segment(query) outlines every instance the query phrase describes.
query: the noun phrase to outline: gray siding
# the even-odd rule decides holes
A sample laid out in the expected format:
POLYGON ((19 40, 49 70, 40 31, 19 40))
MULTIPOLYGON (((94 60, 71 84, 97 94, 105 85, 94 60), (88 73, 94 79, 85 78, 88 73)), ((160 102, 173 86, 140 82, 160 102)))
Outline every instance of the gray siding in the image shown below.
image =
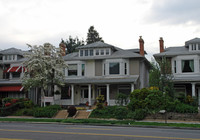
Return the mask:
POLYGON ((0 68, 0 79, 3 79, 3 70, 4 69, 0 68))
POLYGON ((130 63, 129 67, 130 75, 139 75, 139 70, 140 72, 139 65, 139 60, 135 59, 130 59, 129 63, 130 63))
POLYGON ((95 76, 102 76, 102 60, 95 60, 95 76))
POLYGON ((140 65, 140 79, 139 77, 140 83, 140 88, 144 88, 149 86, 149 71, 148 67, 143 60, 142 62, 141 60, 140 65))

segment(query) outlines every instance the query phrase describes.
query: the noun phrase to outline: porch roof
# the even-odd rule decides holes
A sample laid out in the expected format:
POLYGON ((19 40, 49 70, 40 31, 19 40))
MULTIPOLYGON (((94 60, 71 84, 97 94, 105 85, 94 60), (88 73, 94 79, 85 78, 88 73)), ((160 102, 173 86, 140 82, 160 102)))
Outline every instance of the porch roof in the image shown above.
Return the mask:
POLYGON ((185 83, 190 82, 199 82, 200 84, 200 75, 195 75, 193 76, 182 76, 178 77, 178 76, 173 78, 173 81, 176 82, 187 82, 185 83))
POLYGON ((121 78, 88 78, 72 79, 67 79, 66 78, 65 83, 70 84, 106 84, 121 83, 136 83, 138 79, 139 76, 138 75, 136 76, 127 77, 123 78, 125 77, 121 78))

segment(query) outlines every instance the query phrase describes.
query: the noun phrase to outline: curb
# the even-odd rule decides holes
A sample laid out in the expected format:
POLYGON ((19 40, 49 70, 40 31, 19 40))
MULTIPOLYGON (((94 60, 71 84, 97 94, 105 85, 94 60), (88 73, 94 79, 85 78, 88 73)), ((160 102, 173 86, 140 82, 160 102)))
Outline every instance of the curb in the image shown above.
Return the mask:
POLYGON ((116 127, 116 126, 119 127, 134 127, 149 128, 155 128, 170 129, 178 129, 193 130, 200 130, 200 128, 190 127, 184 127, 168 126, 155 126, 151 125, 153 126, 149 125, 129 125, 121 124, 123 125, 117 124, 106 124, 90 123, 70 123, 54 122, 34 122, 24 121, 26 122, 22 121, 0 121, 0 123, 21 123, 36 124, 52 124, 67 125, 82 125, 97 126, 109 126, 113 127, 111 126, 116 127))

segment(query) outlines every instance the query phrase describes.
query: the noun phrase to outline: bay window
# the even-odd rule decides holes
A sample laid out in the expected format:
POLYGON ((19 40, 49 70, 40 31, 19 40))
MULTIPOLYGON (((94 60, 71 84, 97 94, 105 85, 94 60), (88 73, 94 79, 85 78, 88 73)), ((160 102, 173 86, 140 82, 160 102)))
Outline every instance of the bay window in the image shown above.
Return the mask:
POLYGON ((109 63, 109 74, 120 74, 120 66, 119 62, 112 62, 114 63, 109 63))
POLYGON ((194 72, 194 60, 182 60, 182 73, 189 72, 194 72))

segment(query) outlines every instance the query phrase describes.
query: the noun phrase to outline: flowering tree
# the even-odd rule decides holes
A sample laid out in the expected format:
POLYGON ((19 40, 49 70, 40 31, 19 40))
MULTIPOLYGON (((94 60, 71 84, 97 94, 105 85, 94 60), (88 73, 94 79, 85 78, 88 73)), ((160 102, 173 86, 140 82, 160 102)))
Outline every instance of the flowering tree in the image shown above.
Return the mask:
POLYGON ((45 95, 48 95, 50 89, 51 93, 49 94, 52 94, 54 90, 54 85, 63 85, 64 79, 64 72, 63 70, 66 66, 64 62, 64 60, 61 53, 62 53, 60 48, 56 48, 52 45, 48 43, 46 43, 42 46, 43 45, 38 46, 34 45, 35 46, 28 45, 30 48, 31 52, 30 54, 26 54, 25 57, 27 58, 24 64, 27 70, 25 72, 22 82, 22 83, 26 90, 36 87, 41 88, 41 89, 45 95))

